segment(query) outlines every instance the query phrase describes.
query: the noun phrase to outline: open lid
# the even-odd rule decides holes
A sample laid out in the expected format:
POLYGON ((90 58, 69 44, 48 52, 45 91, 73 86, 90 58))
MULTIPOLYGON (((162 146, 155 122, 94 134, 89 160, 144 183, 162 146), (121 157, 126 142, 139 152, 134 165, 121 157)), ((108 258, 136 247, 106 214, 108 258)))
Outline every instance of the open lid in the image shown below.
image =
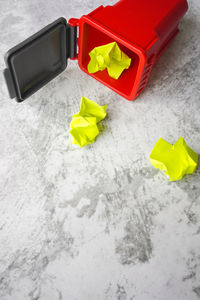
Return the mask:
POLYGON ((7 52, 5 58, 5 62, 8 68, 4 70, 4 75, 11 99, 15 97, 18 102, 23 101, 41 88, 63 71, 67 66, 67 58, 75 58, 77 55, 77 28, 69 25, 64 18, 60 18, 54 22, 7 52))

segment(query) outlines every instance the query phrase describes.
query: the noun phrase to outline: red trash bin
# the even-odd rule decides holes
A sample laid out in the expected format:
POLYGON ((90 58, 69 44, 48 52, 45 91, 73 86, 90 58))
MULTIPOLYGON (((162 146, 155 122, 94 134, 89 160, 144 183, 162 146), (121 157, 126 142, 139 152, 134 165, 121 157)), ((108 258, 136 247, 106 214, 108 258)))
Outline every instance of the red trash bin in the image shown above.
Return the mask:
POLYGON ((178 26, 180 20, 186 12, 188 8, 187 0, 122 0, 111 6, 101 6, 87 15, 82 16, 80 19, 70 19, 68 24, 64 18, 60 18, 43 29, 39 32, 10 50, 6 55, 5 60, 7 68, 3 71, 11 98, 15 98, 20 102, 24 100, 34 93, 64 70, 67 66, 67 59, 77 59, 80 67, 86 73, 110 88, 128 100, 133 100, 139 95, 146 85, 153 66, 172 41, 179 31, 178 26), (90 75, 86 69, 90 59, 89 52, 95 47, 109 43, 114 41, 117 42, 122 51, 126 53, 132 60, 131 66, 128 70, 124 71, 118 80, 111 78, 105 70, 90 75))

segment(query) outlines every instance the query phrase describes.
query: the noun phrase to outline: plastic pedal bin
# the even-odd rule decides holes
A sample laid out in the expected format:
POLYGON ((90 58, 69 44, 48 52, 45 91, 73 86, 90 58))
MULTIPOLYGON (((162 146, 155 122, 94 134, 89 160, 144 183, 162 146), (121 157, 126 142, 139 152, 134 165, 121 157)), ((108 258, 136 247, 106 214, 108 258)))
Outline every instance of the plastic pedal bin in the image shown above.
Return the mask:
POLYGON ((33 94, 66 69, 67 65, 68 59, 77 59, 79 66, 82 70, 123 97, 129 100, 133 100, 139 95, 146 85, 152 68, 156 62, 175 37, 179 31, 178 25, 188 8, 187 0, 122 0, 111 6, 101 6, 96 9, 87 15, 83 15, 80 19, 71 19, 67 22, 65 18, 60 18, 40 31, 7 52, 5 56, 5 62, 7 67, 4 71, 4 75, 7 85, 10 97, 15 98, 19 102, 23 101, 33 94), (121 50, 127 54, 132 60, 130 68, 124 71, 118 80, 113 79, 108 75, 107 70, 102 71, 92 74, 88 73, 87 68, 90 59, 89 52, 95 47, 109 43, 115 41, 117 42, 121 50))

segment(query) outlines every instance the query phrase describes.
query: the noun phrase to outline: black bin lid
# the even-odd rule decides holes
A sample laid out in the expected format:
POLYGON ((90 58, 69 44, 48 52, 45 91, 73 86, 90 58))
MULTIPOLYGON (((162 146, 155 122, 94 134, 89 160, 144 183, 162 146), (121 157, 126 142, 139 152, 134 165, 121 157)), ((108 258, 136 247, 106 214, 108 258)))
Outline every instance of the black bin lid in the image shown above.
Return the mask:
POLYGON ((67 59, 76 55, 76 51, 75 47, 76 42, 75 29, 68 24, 64 18, 60 18, 15 47, 10 50, 6 53, 5 60, 7 67, 4 71, 4 77, 5 77, 11 99, 15 97, 18 102, 23 101, 41 88, 63 71, 67 66, 67 59))

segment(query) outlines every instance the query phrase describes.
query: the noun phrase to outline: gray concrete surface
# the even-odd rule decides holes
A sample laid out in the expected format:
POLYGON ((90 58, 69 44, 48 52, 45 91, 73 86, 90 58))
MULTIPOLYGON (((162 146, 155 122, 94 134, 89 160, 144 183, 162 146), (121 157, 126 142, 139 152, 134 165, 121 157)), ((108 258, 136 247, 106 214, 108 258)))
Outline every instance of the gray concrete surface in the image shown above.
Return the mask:
MULTIPOLYGON (((181 32, 153 70, 149 83, 145 90, 135 102, 130 103, 82 72, 78 67, 76 62, 70 62, 67 70, 28 100, 19 105, 9 98, 2 74, 4 67, 3 55, 6 51, 60 16, 68 18, 80 16, 91 11, 99 5, 98 0, 56 0, 34 0, 0 0, 0 137, 0 300, 102 300, 106 299, 131 300, 191 300, 200 299, 200 168, 191 176, 185 177, 182 181, 169 183, 165 175, 152 167, 149 161, 149 155, 156 141, 162 137, 173 144, 181 135, 195 151, 200 155, 200 2, 196 0, 189 0, 190 9, 180 25, 181 32), (103 123, 102 133, 94 144, 81 149, 71 146, 68 131, 72 115, 78 111, 80 100, 83 95, 102 104, 108 104, 108 117, 103 123)), ((113 4, 114 0, 105 0, 102 4, 113 4)))

